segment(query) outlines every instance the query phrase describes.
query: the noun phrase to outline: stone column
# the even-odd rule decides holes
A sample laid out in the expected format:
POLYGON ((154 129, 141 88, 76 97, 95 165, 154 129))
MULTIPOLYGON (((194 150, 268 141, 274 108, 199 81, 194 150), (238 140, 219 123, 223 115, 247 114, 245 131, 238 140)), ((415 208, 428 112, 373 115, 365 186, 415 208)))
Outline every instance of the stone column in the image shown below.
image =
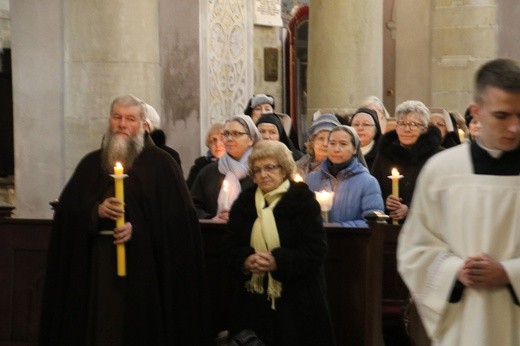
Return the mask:
POLYGON ((130 93, 155 106, 160 105, 157 0, 136 0, 99 2, 80 0, 50 0, 43 3, 37 0, 11 2, 13 47, 13 82, 15 150, 16 217, 47 218, 52 216, 49 201, 57 198, 80 158, 89 151, 99 148, 103 134, 106 130, 110 102, 115 96, 130 93))
POLYGON ((320 108, 326 108, 341 112, 354 110, 366 96, 375 95, 382 98, 383 78, 382 70, 383 42, 383 4, 379 1, 327 0, 310 0, 309 34, 308 89, 308 124, 311 120, 313 112, 320 108))
MULTIPOLYGON (((479 67, 488 60, 492 59, 497 56, 498 45, 497 4, 495 0, 475 2, 465 2, 435 3, 433 7, 432 29, 431 74, 431 106, 440 107, 450 110, 456 110, 463 114, 468 105, 472 102, 474 74, 479 67)), ((506 30, 514 31, 518 29, 518 25, 514 25, 506 30)))
POLYGON ((10 8, 11 22, 12 44, 13 109, 15 169, 15 198, 13 202, 16 208, 14 212, 14 217, 39 218, 48 218, 52 215, 49 201, 57 198, 65 182, 64 144, 63 123, 64 81, 63 58, 64 53, 63 30, 63 15, 62 0, 49 0, 44 3, 38 0, 28 0, 26 1, 13 1, 10 8))
POLYGON ((428 105, 430 101, 431 79, 430 64, 431 58, 431 0, 426 1, 406 0, 399 0, 395 2, 396 48, 396 71, 395 92, 396 98, 395 102, 396 106, 403 101, 412 99, 422 101, 428 105))

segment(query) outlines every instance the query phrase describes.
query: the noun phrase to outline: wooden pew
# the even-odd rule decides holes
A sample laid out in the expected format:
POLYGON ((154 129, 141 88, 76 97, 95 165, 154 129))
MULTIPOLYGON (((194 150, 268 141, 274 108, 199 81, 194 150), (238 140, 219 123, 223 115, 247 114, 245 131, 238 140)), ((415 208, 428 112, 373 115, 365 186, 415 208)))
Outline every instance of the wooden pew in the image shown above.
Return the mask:
MULTIPOLYGON (((338 345, 382 345, 381 322, 381 287, 383 232, 378 229, 351 229, 327 226, 329 249, 326 265, 329 301, 338 345)), ((32 220, 0 218, 0 298, 0 345, 20 344, 37 345, 41 301, 45 270, 46 255, 52 220, 32 220)), ((211 288, 211 312, 207 313, 212 316, 218 330, 225 329, 227 318, 227 304, 233 285, 220 262, 219 245, 225 230, 225 225, 205 221, 201 221, 201 230, 203 239, 208 283, 211 288)))
POLYGON ((397 243, 401 225, 396 225, 385 223, 374 223, 370 225, 372 229, 378 229, 384 234, 383 257, 382 290, 382 320, 383 330, 387 344, 405 346, 411 344, 404 323, 404 318, 405 308, 408 303, 409 292, 397 271, 397 243))
POLYGON ((48 242, 51 228, 51 220, 28 220, 4 218, 0 218, 0 345, 36 345, 39 331, 39 322, 43 289, 48 242))

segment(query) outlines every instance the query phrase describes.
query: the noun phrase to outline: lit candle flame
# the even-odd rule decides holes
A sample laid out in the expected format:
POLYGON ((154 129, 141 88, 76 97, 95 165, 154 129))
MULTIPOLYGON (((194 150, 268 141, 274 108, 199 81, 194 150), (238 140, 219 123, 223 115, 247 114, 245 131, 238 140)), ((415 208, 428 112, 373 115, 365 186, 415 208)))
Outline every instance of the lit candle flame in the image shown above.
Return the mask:
POLYGON ((458 129, 458 132, 459 138, 462 144, 463 141, 464 143, 465 137, 465 133, 462 129, 458 129))
POLYGON ((317 201, 319 202, 322 211, 328 211, 332 208, 334 192, 330 192, 323 190, 315 192, 317 201))

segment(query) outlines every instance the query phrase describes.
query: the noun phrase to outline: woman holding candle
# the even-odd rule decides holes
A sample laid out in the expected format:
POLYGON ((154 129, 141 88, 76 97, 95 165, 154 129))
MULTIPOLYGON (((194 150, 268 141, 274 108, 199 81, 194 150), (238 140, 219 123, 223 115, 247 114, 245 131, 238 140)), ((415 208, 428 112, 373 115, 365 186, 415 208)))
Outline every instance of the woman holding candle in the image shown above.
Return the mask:
POLYGON ((228 230, 223 242, 224 263, 242 283, 231 301, 229 331, 232 336, 244 329, 252 329, 266 345, 335 345, 328 307, 323 268, 327 247, 327 238, 321 221, 320 206, 305 183, 291 181, 295 166, 290 152, 284 144, 276 141, 261 141, 254 147, 249 159, 249 172, 256 185, 243 191, 231 208, 228 230))
POLYGON ((251 118, 243 115, 237 115, 226 119, 222 133, 222 137, 226 151, 218 161, 211 163, 202 169, 195 180, 191 188, 191 193, 197 212, 199 219, 212 219, 219 222, 227 222, 228 218, 229 208, 242 190, 253 185, 253 180, 248 176, 247 161, 253 146, 260 138, 259 133, 251 118), (224 188, 224 179, 226 182, 227 188, 224 188))
POLYGON ((410 100, 404 102, 397 106, 396 111, 397 129, 383 135, 380 140, 378 153, 371 170, 372 175, 376 178, 380 185, 386 207, 386 211, 392 219, 403 222, 408 213, 408 207, 411 201, 417 177, 424 164, 429 158, 443 149, 440 145, 442 139, 440 130, 435 126, 429 125, 430 113, 428 109, 422 102, 410 100), (394 168, 403 176, 399 181, 399 196, 392 195, 392 179, 388 178, 394 168))
POLYGON ((360 141, 354 129, 348 126, 341 125, 332 129, 329 136, 328 143, 327 159, 320 166, 320 170, 310 173, 305 179, 312 191, 334 191, 333 204, 328 216, 329 222, 338 223, 344 227, 369 227, 363 216, 367 213, 377 211, 383 211, 384 206, 378 181, 368 172, 360 147, 360 141))

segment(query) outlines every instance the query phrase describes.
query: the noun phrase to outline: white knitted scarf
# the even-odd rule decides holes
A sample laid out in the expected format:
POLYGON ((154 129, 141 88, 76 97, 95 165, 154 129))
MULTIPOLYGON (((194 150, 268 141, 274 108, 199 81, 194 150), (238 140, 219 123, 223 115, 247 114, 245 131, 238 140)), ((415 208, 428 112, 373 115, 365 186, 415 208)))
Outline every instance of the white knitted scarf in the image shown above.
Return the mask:
POLYGON ((217 201, 218 205, 218 211, 222 211, 227 203, 227 207, 231 207, 231 206, 241 192, 240 180, 244 178, 248 175, 248 168, 247 164, 249 155, 253 148, 249 148, 242 156, 238 162, 226 153, 218 160, 218 168, 219 172, 225 175, 225 180, 228 184, 228 191, 225 193, 222 185, 221 187, 217 201))

